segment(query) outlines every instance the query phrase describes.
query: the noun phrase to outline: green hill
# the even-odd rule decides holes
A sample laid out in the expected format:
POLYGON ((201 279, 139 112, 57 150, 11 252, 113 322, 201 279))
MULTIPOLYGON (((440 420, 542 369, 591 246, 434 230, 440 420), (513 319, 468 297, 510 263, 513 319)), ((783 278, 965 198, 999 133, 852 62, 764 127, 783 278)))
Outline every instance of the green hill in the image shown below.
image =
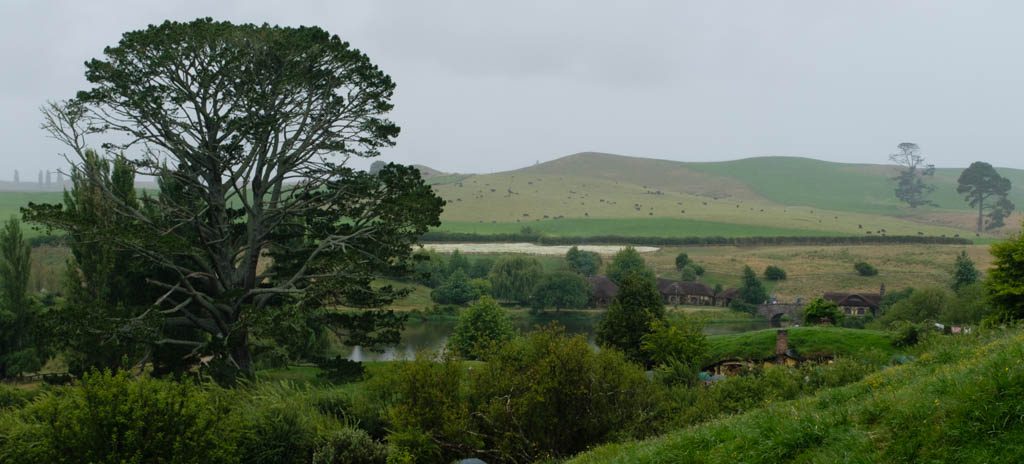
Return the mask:
MULTIPOLYGON (((725 236, 762 235, 863 235, 868 234, 973 236, 974 213, 955 191, 959 169, 940 169, 930 182, 936 186, 932 198, 940 206, 911 209, 901 204, 893 197, 894 166, 838 163, 792 157, 764 157, 722 162, 682 162, 593 153, 579 153, 514 171, 491 174, 450 177, 448 182, 434 182, 435 189, 448 201, 441 229, 481 233, 514 232, 527 225, 552 235, 604 235, 620 233, 625 226, 612 226, 615 220, 629 219, 627 235, 668 236, 721 235, 725 236), (558 223, 573 219, 572 228, 558 223)), ((1024 170, 1002 169, 998 170, 1016 184, 1024 185, 1024 170)), ((1015 229, 1021 217, 1016 216, 1007 221, 1008 227, 992 235, 1001 235, 1015 229)), ((1014 191, 1011 199, 1024 207, 1024 190, 1014 191)))
POLYGON ((1024 334, 1017 329, 1003 333, 956 337, 943 336, 931 343, 929 350, 907 365, 889 367, 849 386, 824 390, 804 399, 776 403, 738 415, 675 431, 646 441, 601 446, 568 462, 584 464, 613 463, 746 463, 925 462, 1018 463, 1024 452, 1024 334))

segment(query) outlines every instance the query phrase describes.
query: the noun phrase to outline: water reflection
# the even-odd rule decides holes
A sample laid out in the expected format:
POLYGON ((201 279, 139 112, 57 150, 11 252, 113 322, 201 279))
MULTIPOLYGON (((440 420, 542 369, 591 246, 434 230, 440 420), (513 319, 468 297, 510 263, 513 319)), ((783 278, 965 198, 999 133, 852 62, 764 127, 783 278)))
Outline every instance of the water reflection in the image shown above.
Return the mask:
MULTIPOLYGON (((402 359, 412 359, 418 351, 439 351, 443 349, 456 324, 455 320, 408 320, 400 344, 386 347, 380 352, 370 351, 359 346, 351 347, 341 347, 338 354, 354 361, 388 361, 402 359)), ((576 313, 548 313, 542 316, 515 319, 515 324, 521 333, 556 322, 566 329, 567 334, 585 334, 590 344, 595 344, 595 331, 601 315, 583 315, 576 313)), ((738 333, 769 328, 771 324, 767 321, 737 321, 731 322, 710 323, 705 326, 704 332, 709 335, 738 333)))

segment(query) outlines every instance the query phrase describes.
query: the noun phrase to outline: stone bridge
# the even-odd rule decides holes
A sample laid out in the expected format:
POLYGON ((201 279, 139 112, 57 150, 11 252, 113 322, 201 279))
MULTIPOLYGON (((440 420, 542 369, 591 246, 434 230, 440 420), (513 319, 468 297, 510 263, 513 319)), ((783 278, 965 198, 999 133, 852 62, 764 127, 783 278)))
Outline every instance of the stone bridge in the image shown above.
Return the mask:
POLYGON ((798 322, 802 322, 803 309, 805 305, 802 303, 781 303, 777 304, 764 304, 758 305, 756 310, 757 314, 769 320, 774 324, 779 322, 783 316, 787 316, 791 321, 798 322))

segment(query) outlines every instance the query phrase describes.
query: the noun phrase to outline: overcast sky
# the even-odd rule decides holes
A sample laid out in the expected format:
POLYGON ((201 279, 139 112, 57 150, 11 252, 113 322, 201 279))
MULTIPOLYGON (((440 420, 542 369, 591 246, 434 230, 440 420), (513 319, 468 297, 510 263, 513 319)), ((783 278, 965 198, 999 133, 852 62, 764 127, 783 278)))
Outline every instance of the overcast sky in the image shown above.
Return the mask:
POLYGON ((229 21, 321 26, 362 50, 398 83, 392 118, 403 128, 397 146, 384 152, 384 160, 424 164, 447 171, 487 172, 511 169, 581 151, 596 151, 688 161, 722 160, 765 155, 792 155, 847 162, 884 162, 900 141, 918 142, 929 160, 940 166, 962 167, 977 159, 1024 169, 1024 2, 948 1, 635 1, 364 1, 56 1, 0 0, 0 151, 0 179, 10 179, 15 168, 31 180, 38 169, 60 168, 59 147, 40 130, 39 106, 48 100, 68 98, 85 86, 83 62, 116 43, 123 32, 168 19, 186 20, 206 16, 229 21))

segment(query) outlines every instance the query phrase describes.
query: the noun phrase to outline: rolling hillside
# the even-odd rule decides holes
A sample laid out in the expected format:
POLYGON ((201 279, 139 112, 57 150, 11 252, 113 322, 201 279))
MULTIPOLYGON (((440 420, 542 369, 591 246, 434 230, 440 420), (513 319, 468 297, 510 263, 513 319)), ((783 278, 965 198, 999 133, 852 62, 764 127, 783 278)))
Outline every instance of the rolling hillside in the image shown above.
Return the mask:
MULTIPOLYGON (((974 213, 955 191, 959 169, 940 169, 931 181, 937 188, 932 197, 940 206, 914 209, 903 206, 892 195, 894 166, 836 163, 796 157, 766 157, 714 163, 689 163, 594 153, 579 153, 514 171, 491 174, 449 177, 446 182, 434 182, 435 188, 447 201, 442 230, 483 233, 514 232, 527 225, 553 235, 592 235, 609 234, 646 236, 751 235, 863 235, 867 234, 973 236, 974 213)), ((998 170, 1016 185, 1024 185, 1024 170, 1002 169, 998 170)), ((990 235, 1003 235, 1018 228, 1021 216, 1015 215, 1004 229, 995 231, 990 235)), ((1024 207, 1024 190, 1016 190, 1010 199, 1024 207)))

